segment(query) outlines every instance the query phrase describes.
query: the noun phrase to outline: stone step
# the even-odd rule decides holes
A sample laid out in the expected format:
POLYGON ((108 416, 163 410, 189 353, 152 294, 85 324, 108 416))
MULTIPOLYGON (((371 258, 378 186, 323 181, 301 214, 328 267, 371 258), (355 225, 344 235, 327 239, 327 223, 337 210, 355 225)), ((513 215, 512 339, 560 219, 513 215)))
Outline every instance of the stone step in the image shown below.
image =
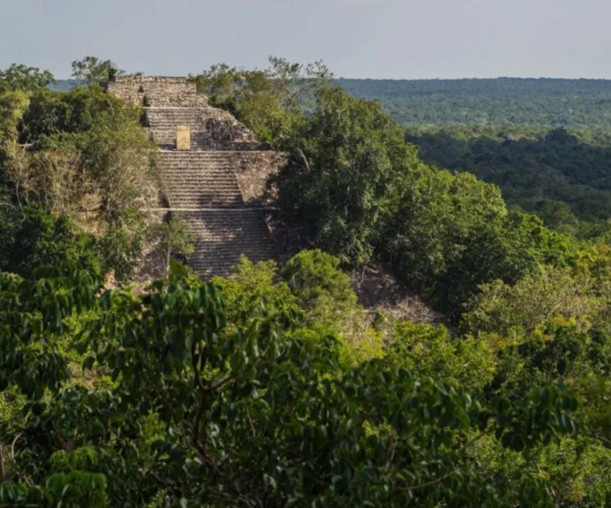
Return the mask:
POLYGON ((168 97, 163 91, 147 88, 137 95, 139 95, 140 99, 139 104, 145 107, 164 108, 187 108, 208 107, 207 101, 204 97, 197 94, 193 91, 188 93, 184 93, 179 97, 168 97))
POLYGON ((175 144, 177 126, 186 126, 190 128, 192 135, 192 149, 203 149, 214 143, 244 143, 254 145, 258 145, 253 133, 247 129, 230 114, 222 110, 205 105, 196 105, 196 107, 149 107, 145 109, 144 126, 148 128, 153 139, 158 145, 171 146, 175 144))
POLYGON ((199 130, 206 131, 207 114, 205 109, 176 108, 176 109, 149 108, 146 112, 146 125, 151 128, 160 130, 173 128, 179 125, 186 125, 199 130))
POLYGON ((266 224, 266 218, 269 211, 262 209, 254 209, 241 208, 237 209, 222 209, 191 212, 184 212, 183 217, 196 237, 195 252, 189 259, 189 263, 204 279, 216 275, 227 275, 233 267, 239 262, 240 256, 244 255, 255 262, 273 258, 275 253, 266 224))
POLYGON ((192 208, 226 206, 236 206, 242 204, 243 202, 235 171, 234 152, 217 152, 161 151, 160 166, 166 189, 170 206, 181 208, 192 208))

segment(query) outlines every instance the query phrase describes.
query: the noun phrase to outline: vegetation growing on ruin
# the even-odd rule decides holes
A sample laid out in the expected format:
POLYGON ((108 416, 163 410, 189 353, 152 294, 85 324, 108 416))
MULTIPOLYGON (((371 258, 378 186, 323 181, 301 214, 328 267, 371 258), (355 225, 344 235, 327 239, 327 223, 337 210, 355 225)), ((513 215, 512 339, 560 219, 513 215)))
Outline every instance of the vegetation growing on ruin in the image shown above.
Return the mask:
MULTIPOLYGON (((155 168, 155 148, 140 125, 140 111, 105 93, 94 79, 90 86, 74 88, 67 92, 50 91, 44 87, 52 78, 47 73, 22 66, 13 66, 0 75, 0 89, 7 89, 0 97, 0 215, 2 219, 0 269, 26 275, 39 263, 55 264, 64 257, 64 248, 74 252, 63 259, 67 263, 74 258, 89 259, 88 266, 101 273, 112 272, 117 280, 126 281, 131 277, 140 261, 143 247, 147 242, 157 242, 164 232, 148 226, 143 213, 144 209, 157 206, 159 182, 155 168), (65 247, 57 248, 64 241, 65 247)), ((102 70, 92 69, 99 75, 102 70)))

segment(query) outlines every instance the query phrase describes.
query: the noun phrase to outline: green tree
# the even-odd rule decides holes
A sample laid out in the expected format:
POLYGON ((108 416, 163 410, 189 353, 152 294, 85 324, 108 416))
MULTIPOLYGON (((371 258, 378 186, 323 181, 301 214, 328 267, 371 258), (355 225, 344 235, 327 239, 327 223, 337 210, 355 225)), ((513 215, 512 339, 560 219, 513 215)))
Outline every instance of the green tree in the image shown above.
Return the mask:
POLYGON ((380 234, 387 207, 387 203, 395 179, 400 177, 409 181, 417 170, 418 164, 413 150, 404 143, 401 131, 376 104, 352 98, 340 89, 325 88, 318 91, 316 107, 311 116, 295 134, 291 147, 289 163, 279 180, 281 206, 292 222, 308 224, 308 236, 322 248, 338 256, 342 262, 358 265, 365 263, 372 258, 375 243, 381 241, 380 234))
POLYGON ((469 336, 453 338, 444 325, 415 324, 411 322, 403 322, 397 324, 386 350, 385 361, 407 368, 421 375, 444 379, 449 385, 466 387, 471 393, 482 393, 494 378, 497 368, 496 350, 489 342, 469 336))
POLYGON ((512 285, 497 280, 481 286, 481 291, 470 303, 470 309, 463 317, 464 327, 473 333, 482 332, 497 333, 509 338, 517 338, 526 337, 536 331, 538 327, 554 318, 573 319, 583 328, 587 328, 597 320, 599 313, 604 310, 603 303, 597 299, 591 281, 584 277, 575 277, 571 270, 542 266, 536 272, 525 277, 512 285))
POLYGON ((16 152, 16 147, 19 137, 19 132, 18 127, 29 104, 28 95, 20 89, 16 91, 0 93, 0 148, 2 158, 12 155, 16 152))
POLYGON ((194 244, 194 236, 188 225, 184 220, 182 215, 179 213, 176 215, 165 217, 163 221, 149 228, 149 236, 153 241, 157 242, 157 251, 161 254, 163 267, 163 274, 166 275, 170 269, 172 259, 178 258, 183 258, 193 253, 195 249, 194 244))
POLYGON ((247 327, 255 318, 269 326, 284 328, 291 326, 298 320, 301 312, 297 303, 297 298, 292 294, 288 285, 278 277, 276 262, 272 260, 254 263, 243 255, 238 263, 233 269, 233 273, 227 277, 215 277, 212 282, 221 288, 225 305, 225 310, 230 321, 240 327, 247 327))
POLYGON ((23 64, 12 64, 10 67, 0 72, 0 93, 11 91, 21 90, 27 92, 33 92, 38 91, 47 87, 55 81, 53 76, 50 71, 46 70, 42 71, 38 68, 34 67, 30 67, 23 64))
POLYGON ((80 60, 76 60, 72 62, 72 77, 82 80, 88 84, 92 84, 101 85, 111 80, 116 76, 123 74, 124 71, 120 70, 115 63, 110 60, 104 60, 100 58, 92 56, 87 56, 80 60))
POLYGON ((104 271, 113 269, 119 278, 128 278, 139 260, 146 226, 140 209, 157 202, 160 185, 155 168, 155 148, 140 124, 139 111, 95 87, 76 88, 66 93, 43 90, 32 94, 26 104, 13 93, 6 110, 13 109, 12 118, 5 137, 5 155, 2 164, 6 193, 9 199, 8 207, 40 206, 54 215, 67 215, 75 226, 97 238, 96 246, 102 255, 104 271), (27 151, 18 141, 28 143, 27 151))
POLYGON ((0 232, 0 236, 3 246, 3 255, 0 259, 0 269, 19 274, 24 277, 30 277, 36 267, 52 266, 68 272, 81 269, 87 270, 96 275, 100 276, 100 261, 94 247, 92 238, 88 235, 75 231, 67 216, 54 217, 39 207, 25 207, 23 215, 12 215, 9 224, 5 224, 0 232))
POLYGON ((322 313, 327 309, 334 308, 335 312, 330 322, 341 320, 341 316, 351 312, 357 306, 357 297, 351 287, 349 276, 339 269, 339 259, 318 249, 302 251, 290 259, 282 269, 282 276, 289 286, 292 292, 298 300, 300 307, 312 315, 313 320, 320 322, 322 313))
POLYGON ((324 85, 332 75, 322 62, 317 62, 304 66, 281 58, 271 57, 269 69, 251 71, 228 66, 224 64, 213 65, 209 70, 192 78, 195 82, 199 92, 206 94, 211 104, 229 111, 254 132, 259 140, 281 147, 291 135, 296 125, 302 121, 302 113, 311 101, 313 91, 324 85))

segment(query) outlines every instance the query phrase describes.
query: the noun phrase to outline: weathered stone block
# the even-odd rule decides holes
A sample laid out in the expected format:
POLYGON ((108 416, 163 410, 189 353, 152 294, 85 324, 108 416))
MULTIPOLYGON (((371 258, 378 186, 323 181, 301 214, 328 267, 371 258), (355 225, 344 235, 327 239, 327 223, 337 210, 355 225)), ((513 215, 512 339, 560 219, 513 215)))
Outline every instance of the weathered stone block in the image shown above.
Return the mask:
POLYGON ((186 126, 177 126, 176 135, 176 146, 177 150, 191 150, 191 144, 190 127, 186 126))
POLYGON ((160 77, 136 75, 125 75, 117 77, 106 84, 107 91, 136 106, 152 107, 175 106, 207 106, 207 100, 204 95, 197 94, 195 84, 182 77, 160 77))

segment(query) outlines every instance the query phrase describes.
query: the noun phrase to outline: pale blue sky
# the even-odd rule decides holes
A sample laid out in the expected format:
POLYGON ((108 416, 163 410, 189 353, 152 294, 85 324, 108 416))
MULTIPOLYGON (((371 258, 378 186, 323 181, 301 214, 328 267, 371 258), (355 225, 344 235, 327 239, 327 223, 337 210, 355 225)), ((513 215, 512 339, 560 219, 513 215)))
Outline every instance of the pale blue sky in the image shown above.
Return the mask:
POLYGON ((338 76, 380 78, 491 77, 502 76, 611 78, 611 0, 0 0, 0 69, 17 62, 49 69, 59 78, 69 77, 71 60, 88 55, 110 58, 126 71, 166 75, 196 73, 219 61, 249 68, 265 67, 269 54, 304 63, 322 59, 338 76))

